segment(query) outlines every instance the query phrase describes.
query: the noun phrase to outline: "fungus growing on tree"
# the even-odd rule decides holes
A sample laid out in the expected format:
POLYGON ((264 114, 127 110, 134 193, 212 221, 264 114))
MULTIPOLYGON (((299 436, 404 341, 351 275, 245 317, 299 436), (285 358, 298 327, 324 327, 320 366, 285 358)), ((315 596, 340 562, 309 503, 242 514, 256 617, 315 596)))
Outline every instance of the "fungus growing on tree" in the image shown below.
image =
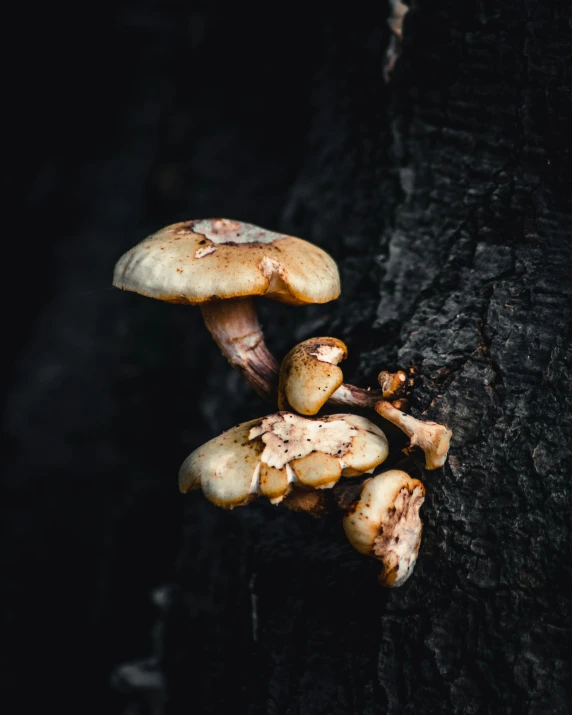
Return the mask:
POLYGON ((378 376, 378 381, 382 390, 382 398, 385 400, 393 400, 401 394, 405 388, 407 381, 407 377, 406 373, 400 370, 395 373, 391 373, 387 371, 380 372, 378 376))
POLYGON ((419 446, 425 454, 425 466, 429 471, 442 467, 446 460, 452 436, 452 432, 443 425, 431 421, 424 422, 404 413, 387 401, 380 401, 374 406, 378 414, 398 427, 410 438, 410 446, 403 451, 409 452, 414 446, 419 446))
MULTIPOLYGON (((336 299, 340 293, 339 273, 335 262, 324 250, 302 239, 274 232, 246 223, 221 218, 186 221, 168 226, 142 241, 120 258, 115 266, 113 286, 167 302, 200 305, 206 325, 223 354, 260 396, 274 401, 277 393, 279 368, 277 362, 266 346, 252 297, 262 296, 293 305, 322 304, 336 299)), ((334 404, 373 407, 382 396, 380 391, 369 391, 343 384, 330 399, 334 404)))
POLYGON ((293 305, 323 303, 336 299, 341 291, 337 265, 325 251, 307 241, 229 219, 204 219, 173 224, 150 236, 122 256, 116 264, 113 283, 117 287, 168 302, 200 305, 206 325, 223 354, 260 395, 271 398, 275 395, 278 371, 275 359, 267 350, 251 297, 262 296, 293 305))
POLYGON ((330 337, 310 338, 292 348, 281 363, 278 396, 278 407, 282 410, 292 409, 303 415, 315 415, 343 382, 343 373, 337 364, 347 357, 347 346, 340 340, 330 337))
POLYGON ((294 490, 321 489, 331 487, 343 476, 355 476, 372 471, 387 458, 388 445, 384 434, 378 427, 364 418, 353 415, 336 414, 318 419, 308 419, 292 413, 284 411, 238 425, 200 447, 188 456, 179 471, 179 487, 182 493, 201 488, 207 499, 219 506, 230 508, 247 504, 260 494, 277 504, 294 490))
POLYGON ((425 497, 425 490, 422 483, 400 470, 390 470, 365 481, 358 501, 346 514, 343 524, 347 538, 357 551, 380 560, 383 566, 379 581, 384 587, 399 587, 410 577, 416 562, 421 541, 422 527, 419 511, 425 497))

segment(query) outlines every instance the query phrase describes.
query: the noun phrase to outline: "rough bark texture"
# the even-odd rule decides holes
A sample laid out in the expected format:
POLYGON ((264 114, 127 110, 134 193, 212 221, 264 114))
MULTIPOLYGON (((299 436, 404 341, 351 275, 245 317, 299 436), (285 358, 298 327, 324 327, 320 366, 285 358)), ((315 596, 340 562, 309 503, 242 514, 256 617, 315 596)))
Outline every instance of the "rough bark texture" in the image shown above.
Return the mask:
MULTIPOLYGON (((85 82, 72 98, 65 80, 53 88, 61 115, 77 132, 67 135, 50 113, 34 137, 28 224, 45 227, 34 290, 45 297, 14 333, 15 358, 6 412, 6 495, 2 503, 8 534, 2 569, 7 598, 3 674, 21 713, 38 697, 61 713, 282 713, 287 714, 510 713, 514 715, 563 715, 570 712, 570 567, 572 207, 571 9, 563 4, 509 0, 498 2, 416 1, 405 20, 403 50, 388 85, 383 82, 388 7, 375 2, 317 20, 271 6, 257 18, 265 33, 236 7, 142 3, 99 12, 97 39, 80 43, 67 37, 68 59, 37 67, 40 99, 45 78, 74 58, 84 70, 85 82), (228 513, 176 488, 176 471, 189 451, 226 428, 269 411, 217 354, 197 311, 108 289, 114 262, 124 250, 159 226, 182 219, 223 215, 300 235, 329 250, 341 267, 343 292, 338 303, 309 309, 259 303, 269 343, 279 358, 298 340, 334 334, 350 347, 343 374, 353 383, 373 386, 378 371, 418 367, 411 413, 444 423, 455 432, 450 458, 444 469, 422 475, 428 496, 421 512, 425 527, 417 569, 403 588, 383 592, 376 582, 379 565, 355 553, 343 535, 340 513, 318 520, 261 502, 228 513), (100 66, 90 58, 104 47, 100 66)), ((403 442, 388 428, 395 463, 403 442)))

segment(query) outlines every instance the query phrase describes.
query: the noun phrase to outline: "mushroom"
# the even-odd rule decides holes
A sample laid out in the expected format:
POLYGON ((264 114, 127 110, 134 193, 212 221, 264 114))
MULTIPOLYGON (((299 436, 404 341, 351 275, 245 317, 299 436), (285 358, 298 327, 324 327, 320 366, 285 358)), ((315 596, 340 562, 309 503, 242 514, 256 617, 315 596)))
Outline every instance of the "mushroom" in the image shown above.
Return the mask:
POLYGON ((382 396, 384 400, 392 400, 402 393, 406 386, 407 381, 407 377, 406 373, 400 370, 395 373, 391 373, 387 371, 380 372, 378 376, 378 381, 382 390, 382 396))
POLYGON ((238 425, 200 447, 189 455, 181 467, 179 474, 179 488, 182 493, 201 488, 207 499, 219 506, 231 508, 249 503, 259 495, 266 496, 273 503, 278 503, 295 488, 304 490, 330 488, 343 476, 350 477, 373 471, 388 455, 388 445, 384 434, 378 427, 363 417, 347 414, 336 414, 318 419, 310 419, 288 412, 282 411, 274 414, 238 425))
POLYGON ((371 556, 381 561, 384 566, 378 580, 385 587, 399 587, 410 577, 417 559, 421 539, 422 525, 419 515, 419 510, 425 498, 425 489, 422 483, 400 470, 391 470, 366 480, 363 485, 359 501, 350 509, 344 518, 343 527, 349 541, 356 550, 363 554, 371 556))
POLYGON ((292 409, 303 415, 315 415, 331 396, 343 383, 343 372, 337 365, 347 357, 347 347, 342 341, 335 338, 323 337, 309 339, 293 347, 282 362, 280 369, 278 397, 278 406, 280 410, 292 409))
MULTIPOLYGON (((115 266, 113 286, 168 302, 200 305, 206 325, 224 355, 260 396, 275 401, 278 381, 278 364, 267 348, 252 300, 252 296, 263 296, 292 305, 321 304, 336 299, 340 292, 340 281, 336 263, 324 250, 302 239, 270 231, 250 224, 228 219, 220 218, 187 221, 170 225, 147 238, 123 255, 115 266)), ((372 407, 383 395, 342 384, 333 403, 372 407)))
POLYGON ((424 422, 404 413, 388 402, 380 401, 374 406, 378 414, 398 427, 410 438, 410 444, 403 452, 409 453, 414 446, 418 446, 425 452, 425 466, 427 470, 434 470, 443 466, 446 460, 452 435, 452 431, 437 423, 428 421, 424 422))

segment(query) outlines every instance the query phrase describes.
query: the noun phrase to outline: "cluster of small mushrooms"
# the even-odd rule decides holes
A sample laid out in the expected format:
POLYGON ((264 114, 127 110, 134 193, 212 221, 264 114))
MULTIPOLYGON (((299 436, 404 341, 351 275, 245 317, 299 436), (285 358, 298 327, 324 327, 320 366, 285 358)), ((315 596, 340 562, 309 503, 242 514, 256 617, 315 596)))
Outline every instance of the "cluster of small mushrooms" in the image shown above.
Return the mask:
MULTIPOLYGON (((224 355, 258 394, 278 405, 279 412, 238 425, 190 453, 179 471, 179 487, 183 493, 199 488, 211 503, 227 508, 245 505, 261 495, 294 510, 321 513, 324 493, 341 479, 372 474, 388 456, 389 446, 383 431, 367 418, 346 412, 315 417, 322 408, 369 408, 402 430, 411 439, 407 451, 419 446, 424 452, 426 469, 438 469, 446 459, 451 433, 446 427, 432 422, 424 422, 402 412, 399 398, 409 380, 404 372, 379 374, 380 390, 366 390, 344 383, 339 363, 347 357, 346 344, 333 337, 313 337, 292 348, 280 367, 266 346, 252 298, 258 295, 295 306, 330 302, 340 295, 340 280, 336 264, 326 252, 304 240, 229 219, 205 219, 177 223, 160 230, 124 254, 115 265, 114 286, 168 302, 200 305, 208 329, 224 355)), ((401 586, 411 574, 419 551, 422 527, 418 512, 426 494, 423 484, 398 468, 365 479, 359 498, 346 510, 344 529, 348 539, 359 552, 379 559, 383 565, 380 581, 386 587, 401 586)))

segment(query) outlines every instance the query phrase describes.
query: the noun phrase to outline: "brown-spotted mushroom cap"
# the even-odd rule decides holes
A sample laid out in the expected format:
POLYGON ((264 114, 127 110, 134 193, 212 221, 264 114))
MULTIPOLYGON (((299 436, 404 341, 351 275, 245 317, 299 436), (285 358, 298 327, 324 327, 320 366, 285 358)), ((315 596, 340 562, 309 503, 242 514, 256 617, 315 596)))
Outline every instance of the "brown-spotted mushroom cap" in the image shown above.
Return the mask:
POLYGON ((206 325, 223 354, 261 396, 274 400, 277 388, 278 364, 266 347, 252 300, 252 296, 263 296, 294 305, 328 302, 337 298, 340 292, 340 281, 336 263, 324 250, 302 239, 274 232, 249 224, 227 219, 202 219, 173 224, 150 236, 122 256, 115 266, 113 284, 117 287, 168 302, 200 305, 206 325))
POLYGON ((278 503, 294 488, 327 488, 332 486, 343 476, 353 476, 371 471, 388 457, 388 444, 383 432, 375 425, 364 418, 352 415, 338 414, 312 420, 289 412, 279 412, 263 418, 238 425, 194 451, 184 462, 179 473, 179 487, 182 492, 200 488, 208 499, 219 506, 230 508, 248 503, 259 494, 267 497, 274 503, 278 503))
POLYGON ((364 483, 359 501, 344 518, 344 530, 350 542, 359 553, 374 557, 382 562, 383 568, 379 578, 381 585, 388 587, 399 587, 410 577, 416 562, 421 541, 422 527, 419 511, 425 497, 425 490, 422 483, 400 470, 391 470, 375 476, 364 483))
POLYGON ((336 264, 328 254, 318 247, 302 239, 274 232, 243 222, 221 218, 196 220, 173 224, 148 237, 122 256, 116 264, 113 284, 117 287, 169 302, 199 304, 221 300, 263 295, 276 300, 292 304, 324 303, 336 299, 340 292, 340 281, 336 264))
POLYGON ((293 409, 302 415, 315 415, 329 398, 343 384, 343 371, 336 365, 347 357, 347 346, 340 340, 329 337, 310 338, 292 348, 281 363, 278 394, 278 405, 281 410, 293 409))

